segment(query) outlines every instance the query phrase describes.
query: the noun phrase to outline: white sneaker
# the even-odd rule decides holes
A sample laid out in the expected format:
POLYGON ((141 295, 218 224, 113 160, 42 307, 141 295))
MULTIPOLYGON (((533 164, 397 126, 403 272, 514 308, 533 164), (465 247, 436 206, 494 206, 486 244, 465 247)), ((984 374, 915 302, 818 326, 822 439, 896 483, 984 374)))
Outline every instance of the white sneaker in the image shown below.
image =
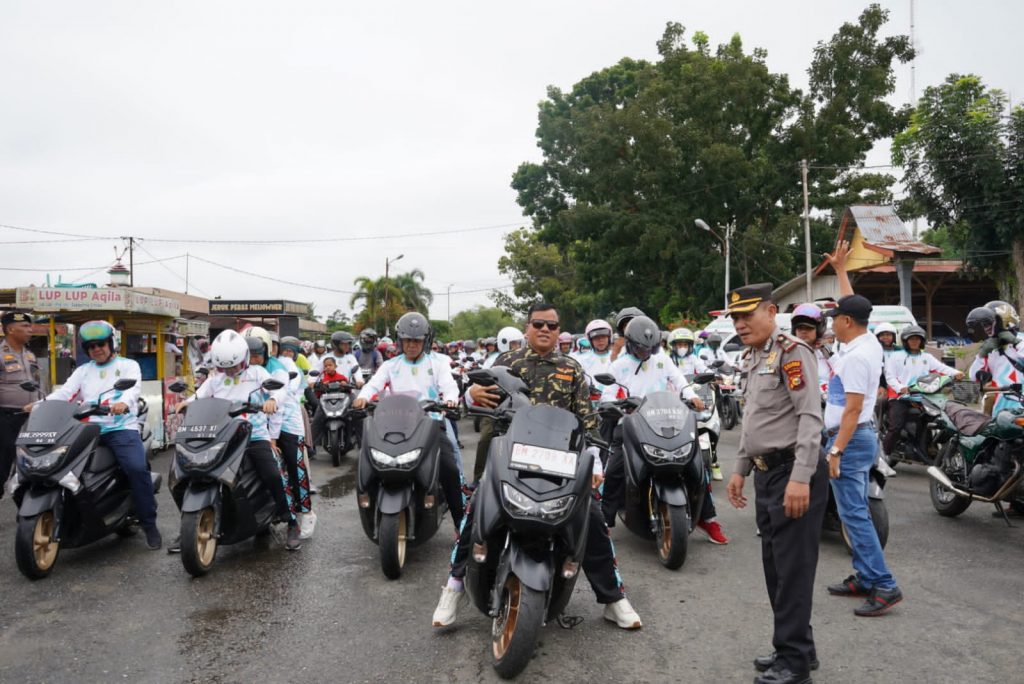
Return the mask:
POLYGON ((723 475, 721 469, 718 465, 712 465, 711 472, 712 480, 717 481, 723 481, 723 475))
POLYGON ((308 539, 313 536, 317 520, 315 512, 311 511, 300 515, 300 539, 308 539))
POLYGON ((432 623, 433 627, 439 627, 451 625, 456 620, 458 605, 466 592, 452 589, 446 585, 443 589, 439 602, 433 614, 432 623))
POLYGON ((627 599, 623 598, 616 602, 606 605, 603 614, 604 619, 614 623, 619 627, 625 629, 638 629, 642 627, 640 618, 627 599))

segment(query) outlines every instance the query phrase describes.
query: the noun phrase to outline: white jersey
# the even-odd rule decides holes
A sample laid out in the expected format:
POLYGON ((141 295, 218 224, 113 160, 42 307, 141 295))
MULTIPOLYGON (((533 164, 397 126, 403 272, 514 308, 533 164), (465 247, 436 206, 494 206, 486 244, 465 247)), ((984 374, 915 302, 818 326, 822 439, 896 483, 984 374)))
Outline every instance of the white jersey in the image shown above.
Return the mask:
POLYGON ((911 353, 905 351, 893 354, 885 361, 884 368, 886 383, 891 390, 898 393, 913 384, 921 377, 930 373, 936 373, 944 375, 956 375, 959 371, 941 363, 930 354, 925 352, 911 353))
POLYGON ((683 357, 669 355, 670 361, 671 359, 684 375, 690 376, 708 372, 707 364, 696 354, 692 352, 683 357))
POLYGON ((495 352, 488 355, 483 361, 481 367, 485 369, 490 368, 501 353, 495 352))
POLYGON ((584 354, 580 354, 576 359, 583 369, 592 385, 604 392, 605 386, 597 382, 593 377, 598 374, 611 372, 612 361, 610 348, 603 354, 599 354, 595 352, 588 352, 584 354))
MULTIPOLYGON (((286 402, 287 387, 271 392, 264 391, 261 386, 264 381, 271 378, 271 374, 261 366, 251 365, 233 378, 218 370, 212 372, 207 380, 199 387, 194 395, 186 399, 186 403, 205 398, 218 398, 241 402, 262 403, 268 399, 273 398, 281 408, 286 402)), ((283 412, 279 410, 269 416, 260 411, 243 415, 252 427, 250 441, 267 441, 279 437, 283 421, 283 412)))
MULTIPOLYGON (((302 414, 303 408, 301 402, 304 395, 304 374, 298 367, 293 359, 285 356, 281 356, 276 359, 282 364, 289 375, 293 372, 297 375, 293 378, 288 378, 286 383, 287 397, 282 413, 282 430, 292 435, 305 436, 305 425, 302 414)), ((275 372, 274 377, 278 377, 275 372)))
POLYGON ((439 354, 429 352, 423 354, 413 363, 402 354, 384 362, 360 391, 358 398, 368 400, 381 393, 387 388, 390 392, 414 395, 420 400, 426 399, 445 402, 459 400, 458 386, 453 377, 449 359, 439 354))
POLYGON ((128 406, 128 410, 125 414, 102 416, 89 416, 89 422, 100 425, 102 433, 131 429, 138 430, 138 401, 141 391, 141 369, 136 361, 114 356, 107 364, 99 365, 92 361, 78 367, 62 386, 47 396, 47 400, 77 401, 84 404, 96 402, 100 394, 112 389, 115 382, 121 379, 135 379, 136 383, 133 387, 123 391, 111 391, 103 397, 102 405, 111 405, 122 402, 128 406))
MULTIPOLYGON (((665 390, 674 391, 682 391, 684 398, 691 400, 697 398, 697 395, 678 367, 665 355, 661 353, 653 355, 642 363, 629 353, 623 353, 610 365, 610 372, 619 384, 627 388, 631 396, 642 397, 652 392, 665 390)), ((604 402, 617 400, 618 385, 609 385, 604 388, 601 399, 604 402)))

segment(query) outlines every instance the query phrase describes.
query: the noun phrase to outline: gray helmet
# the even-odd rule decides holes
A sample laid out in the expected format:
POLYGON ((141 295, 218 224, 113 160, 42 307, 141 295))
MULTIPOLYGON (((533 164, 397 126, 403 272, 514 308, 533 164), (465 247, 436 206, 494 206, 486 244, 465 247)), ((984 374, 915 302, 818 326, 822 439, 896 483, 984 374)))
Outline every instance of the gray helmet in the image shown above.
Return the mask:
POLYGON ((300 340, 293 336, 285 336, 280 339, 279 344, 280 348, 282 351, 290 349, 297 358, 302 351, 302 344, 300 340))
POLYGON ((626 348, 629 353, 640 360, 646 360, 660 344, 661 337, 658 325, 651 319, 643 315, 639 315, 632 318, 626 326, 624 335, 626 340, 626 348))
POLYGON ((722 344, 722 339, 720 335, 713 333, 706 338, 706 343, 711 349, 716 350, 722 344))
POLYGON ((352 344, 355 338, 350 333, 343 331, 337 331, 331 334, 331 343, 334 347, 338 347, 344 343, 352 344))
POLYGON ((469 339, 464 341, 463 345, 463 349, 467 352, 474 352, 477 348, 477 343, 473 340, 469 339))
POLYGON ((266 365, 269 354, 266 343, 259 337, 255 336, 245 338, 250 354, 255 353, 261 355, 263 359, 263 363, 260 365, 266 365))
MULTIPOLYGON (((624 329, 631 319, 637 317, 646 316, 643 311, 636 307, 626 307, 617 313, 616 318, 616 328, 619 334, 624 334, 624 329)), ((657 331, 657 326, 654 327, 657 331)))
POLYGON ((397 349, 404 354, 403 340, 422 340, 424 344, 423 350, 428 353, 431 347, 432 335, 431 327, 426 317, 418 312, 407 312, 400 317, 396 324, 397 349))
POLYGON ((909 325, 902 330, 900 334, 900 339, 905 347, 908 339, 913 336, 919 336, 922 340, 922 344, 926 343, 927 337, 925 330, 919 326, 915 325, 909 325))

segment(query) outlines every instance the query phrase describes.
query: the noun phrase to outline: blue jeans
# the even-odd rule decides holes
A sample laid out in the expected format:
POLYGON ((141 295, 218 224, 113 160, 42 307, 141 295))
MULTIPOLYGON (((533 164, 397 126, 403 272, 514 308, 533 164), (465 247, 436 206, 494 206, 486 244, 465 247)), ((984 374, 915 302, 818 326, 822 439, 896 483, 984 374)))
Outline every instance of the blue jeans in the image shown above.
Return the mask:
POLYGON ((101 434, 99 444, 110 449, 119 465, 126 474, 131 490, 131 495, 134 509, 142 528, 148 530, 156 526, 156 504, 151 476, 145 455, 145 451, 138 429, 122 429, 101 434))
MULTIPOLYGON (((838 513, 851 543, 854 569, 861 583, 870 588, 889 589, 896 587, 896 583, 886 563, 883 551, 869 514, 868 499, 869 471, 875 461, 878 446, 876 430, 872 427, 862 427, 855 431, 840 460, 840 477, 830 481, 837 505, 838 513)), ((829 438, 826 450, 830 448, 835 440, 835 436, 829 438)))

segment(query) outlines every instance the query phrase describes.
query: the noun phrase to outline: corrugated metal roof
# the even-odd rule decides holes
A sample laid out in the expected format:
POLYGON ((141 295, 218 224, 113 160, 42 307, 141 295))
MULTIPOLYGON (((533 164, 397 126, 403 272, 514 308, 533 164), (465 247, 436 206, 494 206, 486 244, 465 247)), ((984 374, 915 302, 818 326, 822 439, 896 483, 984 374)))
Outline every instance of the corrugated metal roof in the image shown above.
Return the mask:
POLYGON ((865 241, 873 246, 896 252, 913 253, 926 255, 941 253, 941 249, 921 242, 914 239, 892 206, 860 205, 851 205, 847 209, 865 241))

